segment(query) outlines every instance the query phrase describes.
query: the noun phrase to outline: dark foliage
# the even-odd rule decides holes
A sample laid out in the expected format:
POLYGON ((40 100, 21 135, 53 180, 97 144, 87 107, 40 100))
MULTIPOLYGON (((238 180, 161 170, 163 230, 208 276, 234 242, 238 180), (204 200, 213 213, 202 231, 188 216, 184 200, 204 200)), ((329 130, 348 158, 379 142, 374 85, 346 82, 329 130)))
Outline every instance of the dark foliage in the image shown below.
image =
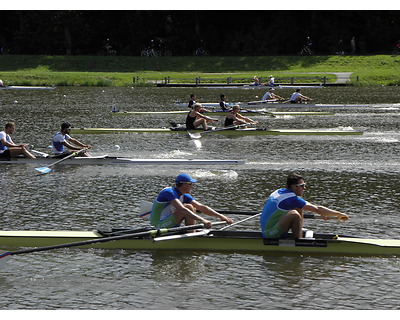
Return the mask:
POLYGON ((343 49, 346 54, 351 52, 350 40, 355 37, 356 43, 356 54, 368 54, 387 53, 392 51, 396 41, 400 39, 399 19, 400 11, 220 11, 0 11, 0 20, 2 24, 2 31, 0 37, 0 46, 14 54, 79 55, 95 55, 107 42, 120 55, 139 55, 143 49, 154 45, 155 49, 170 50, 173 55, 191 55, 196 48, 203 47, 213 55, 229 56, 234 55, 288 55, 299 54, 308 36, 312 39, 312 53, 317 54, 336 54, 339 49, 339 41, 343 39, 343 49))

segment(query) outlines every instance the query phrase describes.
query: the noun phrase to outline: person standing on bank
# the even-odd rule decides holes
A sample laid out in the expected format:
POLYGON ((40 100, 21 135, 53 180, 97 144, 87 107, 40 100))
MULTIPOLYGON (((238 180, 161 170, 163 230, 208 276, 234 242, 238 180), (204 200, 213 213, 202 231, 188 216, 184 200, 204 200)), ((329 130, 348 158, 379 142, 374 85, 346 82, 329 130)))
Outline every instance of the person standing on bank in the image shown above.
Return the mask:
POLYGON ((74 138, 69 135, 71 129, 71 125, 68 121, 61 124, 61 131, 57 133, 53 136, 52 144, 54 153, 57 157, 62 158, 71 154, 75 152, 80 152, 79 156, 87 157, 91 156, 83 149, 89 149, 93 147, 90 145, 86 145, 74 138))
POLYGON ((179 227, 184 220, 185 225, 194 225, 198 221, 204 224, 206 228, 211 228, 212 224, 210 221, 205 219, 196 213, 196 210, 206 215, 215 217, 230 224, 234 221, 221 214, 209 207, 195 200, 190 194, 193 186, 197 181, 185 173, 182 173, 177 176, 175 180, 175 187, 168 187, 163 189, 159 194, 153 204, 150 217, 151 225, 157 228, 168 228, 179 227))
POLYGON ((303 210, 310 211, 319 214, 325 219, 332 216, 337 217, 339 221, 342 220, 346 221, 349 219, 348 215, 319 205, 315 205, 308 202, 301 198, 306 188, 306 184, 303 177, 296 173, 290 173, 287 179, 287 184, 286 188, 282 188, 275 191, 270 195, 264 206, 260 219, 260 225, 263 238, 280 238, 285 237, 288 231, 291 230, 294 238, 299 239, 303 237, 302 233, 303 219, 303 210))

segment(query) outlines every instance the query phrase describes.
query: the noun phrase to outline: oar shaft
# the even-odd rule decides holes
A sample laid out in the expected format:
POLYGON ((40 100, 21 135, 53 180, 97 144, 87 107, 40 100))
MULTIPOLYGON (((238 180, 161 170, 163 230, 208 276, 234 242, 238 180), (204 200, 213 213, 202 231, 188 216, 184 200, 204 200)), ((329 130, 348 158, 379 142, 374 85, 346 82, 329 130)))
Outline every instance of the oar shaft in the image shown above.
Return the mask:
POLYGON ((225 227, 220 229, 220 230, 224 230, 233 226, 241 223, 251 219, 257 217, 261 215, 261 213, 258 213, 254 215, 245 219, 239 221, 235 223, 229 225, 225 227))
POLYGON ((53 166, 68 159, 78 155, 80 153, 78 152, 74 152, 67 156, 47 166, 49 167, 53 166))
MULTIPOLYGON (((28 253, 53 250, 56 249, 74 247, 91 245, 92 244, 100 243, 138 237, 148 236, 155 237, 168 233, 174 232, 187 231, 204 228, 203 223, 194 225, 172 228, 156 229, 152 230, 134 233, 115 236, 107 237, 103 237, 98 239, 88 240, 70 243, 56 245, 43 247, 33 248, 15 251, 10 252, 9 255, 23 254, 28 253)), ((212 225, 218 225, 227 222, 216 222, 212 225)))
POLYGON ((105 242, 126 239, 135 237, 140 237, 149 236, 154 237, 171 232, 187 231, 192 230, 205 228, 203 224, 198 224, 194 225, 167 229, 155 229, 153 230, 134 233, 96 239, 67 243, 44 247, 24 249, 25 250, 11 251, 9 255, 28 253, 35 252, 52 250, 56 249, 76 247, 85 246, 92 244, 105 242))

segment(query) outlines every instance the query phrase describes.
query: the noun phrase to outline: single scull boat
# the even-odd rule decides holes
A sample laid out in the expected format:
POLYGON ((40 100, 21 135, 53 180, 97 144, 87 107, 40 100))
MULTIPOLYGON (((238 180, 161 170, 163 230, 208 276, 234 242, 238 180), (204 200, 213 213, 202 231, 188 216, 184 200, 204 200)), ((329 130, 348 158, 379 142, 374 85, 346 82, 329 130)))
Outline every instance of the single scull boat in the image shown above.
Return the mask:
MULTIPOLYGON (((138 159, 118 157, 112 157, 105 155, 104 156, 86 157, 74 157, 63 161, 63 164, 74 165, 225 165, 245 164, 245 160, 219 160, 197 159, 138 159)), ((37 165, 50 164, 60 160, 59 158, 49 157, 39 157, 34 159, 21 157, 13 158, 8 159, 0 158, 0 164, 33 164, 37 165)))
POLYGON ((5 89, 22 90, 51 90, 56 88, 53 86, 49 87, 37 86, 2 86, 0 89, 5 89))

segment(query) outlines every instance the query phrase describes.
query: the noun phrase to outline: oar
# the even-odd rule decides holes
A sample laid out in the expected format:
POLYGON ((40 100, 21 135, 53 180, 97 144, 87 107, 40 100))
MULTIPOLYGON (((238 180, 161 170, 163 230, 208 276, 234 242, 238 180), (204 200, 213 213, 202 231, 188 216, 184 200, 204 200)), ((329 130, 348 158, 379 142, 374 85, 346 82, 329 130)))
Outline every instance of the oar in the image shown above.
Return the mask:
MULTIPOLYGON (((198 229, 203 229, 205 226, 202 224, 197 224, 195 225, 185 226, 181 227, 169 228, 157 229, 146 231, 127 234, 115 236, 108 237, 104 237, 97 239, 62 244, 43 247, 32 248, 15 251, 7 252, 0 252, 0 266, 5 262, 5 258, 13 255, 29 253, 65 248, 83 246, 100 243, 106 242, 126 239, 135 237, 143 237, 148 236, 155 237, 160 236, 167 233, 175 232, 188 231, 198 229)), ((213 225, 217 225, 221 224, 221 222, 214 222, 213 225)))
POLYGON ((152 209, 153 203, 148 201, 141 201, 140 206, 139 217, 144 217, 150 214, 152 209))
POLYGON ((37 170, 37 171, 44 174, 52 171, 51 167, 64 161, 75 156, 80 155, 78 154, 85 150, 86 149, 82 149, 67 156, 51 164, 47 167, 34 168, 37 170))
POLYGON ((277 116, 275 115, 271 112, 263 111, 258 111, 246 109, 242 109, 240 110, 245 110, 243 111, 259 114, 264 115, 268 115, 275 118, 277 116))
POLYGON ((261 213, 258 213, 252 216, 239 221, 229 225, 220 229, 220 230, 224 230, 228 228, 241 223, 254 218, 259 216, 263 213, 259 212, 261 213))
POLYGON ((240 127, 242 127, 247 125, 249 124, 242 124, 240 125, 228 126, 226 127, 213 130, 209 130, 201 132, 192 133, 188 131, 187 131, 191 139, 197 139, 201 138, 201 135, 204 134, 216 132, 226 130, 236 129, 240 127))
MULTIPOLYGON (((139 217, 144 217, 148 216, 151 212, 152 207, 153 203, 148 201, 143 200, 142 202, 141 200, 140 206, 139 217)), ((219 213, 225 215, 249 215, 253 216, 259 214, 259 212, 251 211, 246 211, 224 210, 215 210, 219 213)), ((303 214, 304 219, 323 219, 321 215, 315 214, 309 214, 305 213, 307 214, 303 214)), ((337 219, 337 217, 328 217, 328 219, 337 219)))

